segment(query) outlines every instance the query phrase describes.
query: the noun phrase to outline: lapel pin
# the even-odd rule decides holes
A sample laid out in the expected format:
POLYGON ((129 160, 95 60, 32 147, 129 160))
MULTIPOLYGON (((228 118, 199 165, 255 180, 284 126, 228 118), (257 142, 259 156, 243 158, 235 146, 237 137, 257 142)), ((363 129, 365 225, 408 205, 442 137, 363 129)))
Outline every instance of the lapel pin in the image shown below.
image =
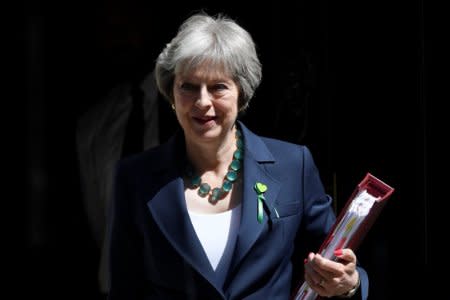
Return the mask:
POLYGON ((257 219, 259 223, 262 223, 263 219, 263 203, 265 200, 264 193, 267 191, 268 187, 264 183, 258 182, 257 182, 254 187, 255 190, 257 194, 257 219))

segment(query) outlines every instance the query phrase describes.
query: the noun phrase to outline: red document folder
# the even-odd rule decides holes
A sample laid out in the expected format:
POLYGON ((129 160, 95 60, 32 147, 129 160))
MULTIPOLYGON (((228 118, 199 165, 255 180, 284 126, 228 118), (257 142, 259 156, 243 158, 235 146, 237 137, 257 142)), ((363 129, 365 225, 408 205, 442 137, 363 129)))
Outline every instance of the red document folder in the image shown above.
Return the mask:
MULTIPOLYGON (((351 237, 346 243, 345 248, 350 248, 355 251, 360 244, 375 221, 385 204, 387 199, 391 196, 394 191, 394 189, 374 176, 368 173, 365 177, 357 186, 338 216, 328 235, 318 251, 319 254, 328 246, 335 235, 336 228, 346 214, 353 201, 362 191, 366 190, 368 194, 377 198, 367 214, 361 222, 351 237)), ((309 298, 304 291, 306 281, 304 284, 300 283, 293 293, 291 298, 292 300, 315 299, 316 297, 312 296, 312 290, 309 291, 309 298)), ((331 249, 333 252, 342 246, 338 244, 335 249, 331 249)))

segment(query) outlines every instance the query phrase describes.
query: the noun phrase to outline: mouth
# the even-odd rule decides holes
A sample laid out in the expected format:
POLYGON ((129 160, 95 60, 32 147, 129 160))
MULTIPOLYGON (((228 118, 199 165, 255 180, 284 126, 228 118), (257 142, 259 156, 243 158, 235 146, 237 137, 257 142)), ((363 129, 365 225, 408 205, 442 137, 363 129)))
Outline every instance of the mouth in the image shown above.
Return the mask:
POLYGON ((193 118, 196 122, 200 124, 205 125, 216 120, 218 118, 215 116, 204 116, 202 117, 193 117, 193 118))

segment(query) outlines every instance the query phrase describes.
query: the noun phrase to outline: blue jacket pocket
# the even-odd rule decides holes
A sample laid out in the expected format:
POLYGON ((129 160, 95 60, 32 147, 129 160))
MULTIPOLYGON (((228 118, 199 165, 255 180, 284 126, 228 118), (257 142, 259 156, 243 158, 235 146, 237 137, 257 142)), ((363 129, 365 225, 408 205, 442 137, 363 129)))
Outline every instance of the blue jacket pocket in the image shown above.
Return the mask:
POLYGON ((291 202, 287 203, 282 203, 274 206, 273 210, 274 216, 274 218, 282 218, 291 216, 300 213, 300 202, 291 202))

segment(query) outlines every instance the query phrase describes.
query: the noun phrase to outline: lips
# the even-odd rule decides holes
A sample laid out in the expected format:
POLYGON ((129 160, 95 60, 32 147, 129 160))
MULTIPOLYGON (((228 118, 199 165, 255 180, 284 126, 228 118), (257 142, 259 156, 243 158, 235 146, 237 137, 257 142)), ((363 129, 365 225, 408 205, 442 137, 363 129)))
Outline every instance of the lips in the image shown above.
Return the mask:
POLYGON ((208 122, 216 120, 218 118, 215 116, 205 116, 201 117, 193 117, 193 119, 197 122, 201 124, 207 124, 208 122))

